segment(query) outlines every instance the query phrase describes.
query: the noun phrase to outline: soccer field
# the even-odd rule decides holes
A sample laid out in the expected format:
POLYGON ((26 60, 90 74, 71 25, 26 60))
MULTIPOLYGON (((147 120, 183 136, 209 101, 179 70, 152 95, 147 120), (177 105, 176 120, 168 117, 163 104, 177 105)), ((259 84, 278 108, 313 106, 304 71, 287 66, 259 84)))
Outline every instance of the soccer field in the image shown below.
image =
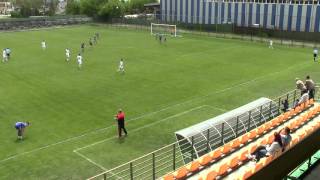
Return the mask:
POLYGON ((317 83, 320 79, 319 63, 313 63, 311 49, 275 45, 275 49, 269 49, 267 44, 184 34, 182 38, 168 38, 167 43, 161 44, 146 31, 119 29, 102 26, 92 26, 86 25, 55 29, 20 32, 0 32, 0 48, 12 48, 12 59, 7 63, 0 63, 0 100, 1 104, 0 127, 0 179, 84 179, 138 157, 175 141, 173 132, 200 122, 247 103, 260 97, 275 97, 295 88, 294 79, 298 77, 303 78, 309 74, 317 83), (117 137, 116 121, 112 118, 119 108, 123 109, 127 116, 126 120, 129 136, 120 140, 117 137), (98 31, 101 36, 97 46, 85 49, 83 68, 78 71, 76 57, 82 41, 87 42, 98 31), (31 126, 26 129, 26 138, 22 141, 16 141, 16 131, 13 126, 16 121, 31 121, 31 126), (120 58, 124 58, 126 71, 123 75, 117 72, 120 58), (72 58, 71 62, 65 62, 65 50, 68 46, 71 50, 72 58), (46 40, 48 48, 43 52, 40 42, 46 40))

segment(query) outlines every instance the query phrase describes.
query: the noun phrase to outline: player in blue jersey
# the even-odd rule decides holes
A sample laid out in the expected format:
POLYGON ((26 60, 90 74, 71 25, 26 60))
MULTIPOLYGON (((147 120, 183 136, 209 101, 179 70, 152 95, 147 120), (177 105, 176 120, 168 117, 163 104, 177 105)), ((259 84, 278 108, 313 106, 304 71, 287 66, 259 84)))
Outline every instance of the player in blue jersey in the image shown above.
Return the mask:
POLYGON ((18 134, 18 139, 20 140, 24 139, 23 138, 24 131, 26 127, 30 126, 30 123, 28 122, 17 122, 15 125, 15 129, 17 130, 18 134))

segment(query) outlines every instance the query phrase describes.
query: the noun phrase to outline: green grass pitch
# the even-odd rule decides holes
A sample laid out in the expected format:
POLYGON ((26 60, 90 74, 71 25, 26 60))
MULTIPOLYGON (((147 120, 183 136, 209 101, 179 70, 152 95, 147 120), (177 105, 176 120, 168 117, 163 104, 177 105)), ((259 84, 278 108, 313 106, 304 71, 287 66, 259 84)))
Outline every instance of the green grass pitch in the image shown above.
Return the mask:
POLYGON ((275 49, 268 49, 268 44, 256 43, 185 34, 182 38, 169 38, 166 44, 160 44, 146 31, 119 29, 102 26, 85 25, 56 29, 20 32, 0 32, 0 48, 10 47, 13 52, 10 62, 0 64, 0 179, 22 179, 26 180, 45 179, 83 179, 102 172, 102 169, 73 152, 76 149, 89 146, 79 151, 85 156, 107 169, 114 167, 175 141, 173 132, 210 118, 247 103, 260 97, 276 97, 294 88, 294 78, 299 77, 304 78, 308 74, 316 81, 320 80, 319 64, 312 62, 312 49, 295 48, 275 45, 275 49), (100 32, 101 36, 98 45, 91 49, 85 49, 83 70, 77 70, 76 55, 82 41, 86 41, 96 32, 100 32), (123 140, 117 140, 114 116, 119 107, 126 111, 128 136, 123 140), (13 126, 16 121, 31 121, 32 126, 26 129, 26 139, 20 142, 16 142, 16 132, 13 126), (124 58, 126 71, 124 75, 117 73, 117 68, 120 58, 124 58), (71 50, 72 60, 68 64, 65 60, 65 50, 68 46, 71 50), (48 49, 43 51, 40 44, 43 39, 47 42, 48 49), (100 141, 104 142, 95 145, 87 146, 100 141))

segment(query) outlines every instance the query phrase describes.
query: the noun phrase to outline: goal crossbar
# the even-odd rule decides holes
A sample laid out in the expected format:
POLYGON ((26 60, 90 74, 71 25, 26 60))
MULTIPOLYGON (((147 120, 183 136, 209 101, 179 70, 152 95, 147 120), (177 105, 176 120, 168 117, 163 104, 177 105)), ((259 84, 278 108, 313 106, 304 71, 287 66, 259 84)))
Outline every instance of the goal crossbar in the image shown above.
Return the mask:
POLYGON ((175 37, 177 37, 177 30, 176 25, 165 24, 161 24, 151 23, 151 35, 158 34, 156 33, 155 32, 155 28, 154 28, 155 26, 160 27, 162 27, 163 28, 161 33, 159 34, 167 34, 166 32, 170 31, 170 27, 172 31, 168 33, 174 36, 175 37))

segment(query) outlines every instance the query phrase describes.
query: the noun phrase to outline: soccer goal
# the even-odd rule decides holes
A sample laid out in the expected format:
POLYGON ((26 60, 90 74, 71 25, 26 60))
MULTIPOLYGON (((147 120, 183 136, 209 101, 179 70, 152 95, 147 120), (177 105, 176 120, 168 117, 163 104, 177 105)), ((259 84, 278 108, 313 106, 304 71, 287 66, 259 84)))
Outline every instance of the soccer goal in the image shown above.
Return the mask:
POLYGON ((151 23, 151 35, 161 34, 164 35, 170 35, 176 37, 177 37, 177 30, 176 25, 163 24, 159 24, 151 23))

